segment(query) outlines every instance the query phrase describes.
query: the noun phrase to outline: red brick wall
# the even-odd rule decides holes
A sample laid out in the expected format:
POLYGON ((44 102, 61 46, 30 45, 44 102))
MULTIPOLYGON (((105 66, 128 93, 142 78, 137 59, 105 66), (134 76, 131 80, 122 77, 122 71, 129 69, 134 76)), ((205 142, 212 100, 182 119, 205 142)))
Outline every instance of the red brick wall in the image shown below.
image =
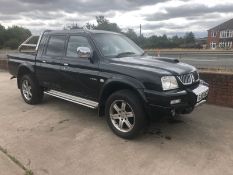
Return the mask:
POLYGON ((212 37, 211 35, 211 31, 208 31, 208 36, 207 43, 209 48, 210 48, 210 44, 211 42, 215 42, 217 44, 217 48, 219 46, 220 36, 220 31, 215 31, 217 32, 216 37, 212 37))
POLYGON ((207 82, 210 86, 210 90, 209 94, 208 103, 222 106, 233 107, 233 73, 213 73, 201 72, 200 74, 200 78, 207 82))
POLYGON ((211 38, 211 31, 208 31, 208 37, 207 42, 208 48, 210 48, 211 38))

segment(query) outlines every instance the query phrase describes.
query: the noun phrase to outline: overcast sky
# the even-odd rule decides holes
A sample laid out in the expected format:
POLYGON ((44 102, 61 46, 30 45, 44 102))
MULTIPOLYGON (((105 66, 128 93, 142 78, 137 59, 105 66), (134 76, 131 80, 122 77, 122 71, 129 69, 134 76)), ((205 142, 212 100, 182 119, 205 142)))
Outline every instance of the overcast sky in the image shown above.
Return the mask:
POLYGON ((142 24, 142 31, 144 35, 149 35, 154 34, 159 35, 166 34, 170 36, 176 34, 180 35, 185 32, 192 31, 199 37, 206 36, 207 34, 206 30, 233 17, 233 0, 0 0, 0 23, 5 26, 19 25, 30 29, 35 35, 46 29, 61 29, 65 26, 73 23, 77 23, 81 26, 88 22, 93 23, 95 22, 95 16, 99 15, 103 15, 112 22, 116 22, 122 29, 133 28, 138 34, 139 30, 139 25, 142 24))

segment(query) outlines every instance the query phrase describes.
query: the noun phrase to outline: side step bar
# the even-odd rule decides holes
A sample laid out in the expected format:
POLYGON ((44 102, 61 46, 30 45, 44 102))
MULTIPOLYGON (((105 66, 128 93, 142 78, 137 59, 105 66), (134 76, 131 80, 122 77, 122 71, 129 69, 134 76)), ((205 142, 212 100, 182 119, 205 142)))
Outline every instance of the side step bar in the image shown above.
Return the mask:
POLYGON ((71 102, 85 106, 90 108, 95 109, 98 107, 98 102, 97 102, 90 100, 75 96, 65 93, 54 90, 49 90, 51 91, 45 91, 44 93, 51 96, 55 97, 71 102))

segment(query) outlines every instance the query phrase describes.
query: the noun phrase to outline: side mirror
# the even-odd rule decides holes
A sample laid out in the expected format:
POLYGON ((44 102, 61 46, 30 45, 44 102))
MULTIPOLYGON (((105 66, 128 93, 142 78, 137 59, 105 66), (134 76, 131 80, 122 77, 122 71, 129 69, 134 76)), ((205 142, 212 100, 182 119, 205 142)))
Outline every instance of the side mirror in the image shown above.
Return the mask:
POLYGON ((77 49, 77 53, 79 58, 83 58, 90 59, 92 56, 91 49, 87 47, 78 47, 77 49))

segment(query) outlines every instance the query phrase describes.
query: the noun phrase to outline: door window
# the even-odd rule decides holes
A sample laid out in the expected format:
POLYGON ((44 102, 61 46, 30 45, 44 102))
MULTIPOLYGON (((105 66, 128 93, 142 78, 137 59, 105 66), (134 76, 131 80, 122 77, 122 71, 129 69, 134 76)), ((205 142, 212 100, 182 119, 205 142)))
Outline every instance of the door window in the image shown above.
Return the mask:
POLYGON ((68 43, 66 55, 68 57, 76 58, 78 57, 77 50, 78 47, 87 47, 91 49, 91 47, 89 43, 87 38, 82 36, 70 36, 68 43))
POLYGON ((65 43, 66 37, 67 36, 62 36, 58 35, 56 36, 51 36, 48 43, 46 51, 46 55, 51 56, 63 56, 65 43))

